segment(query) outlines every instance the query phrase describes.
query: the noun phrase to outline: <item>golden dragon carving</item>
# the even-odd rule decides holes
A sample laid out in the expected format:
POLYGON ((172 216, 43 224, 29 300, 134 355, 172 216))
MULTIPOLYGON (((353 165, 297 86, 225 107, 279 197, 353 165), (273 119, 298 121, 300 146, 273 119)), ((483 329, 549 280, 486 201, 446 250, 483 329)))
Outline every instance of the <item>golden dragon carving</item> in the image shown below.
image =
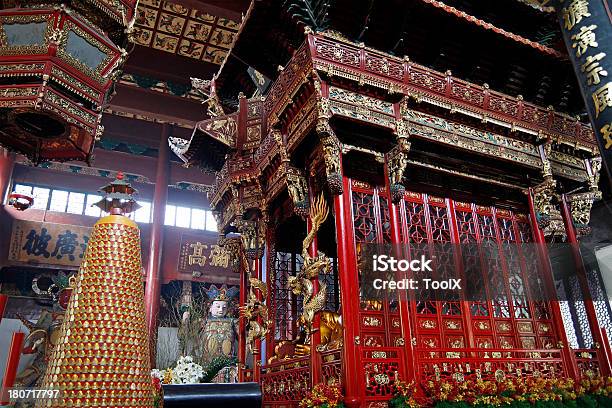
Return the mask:
POLYGON ((249 278, 250 286, 249 293, 245 305, 240 308, 240 313, 247 321, 247 337, 246 341, 251 352, 256 354, 258 351, 255 347, 255 341, 262 338, 267 334, 271 323, 269 319, 267 306, 263 302, 259 300, 255 290, 261 291, 261 298, 264 299, 267 297, 267 288, 265 283, 257 278, 249 278))
POLYGON ((311 228, 303 242, 302 255, 304 262, 300 271, 295 277, 289 277, 288 285, 293 294, 303 296, 303 311, 298 321, 300 325, 304 327, 309 335, 313 332, 313 322, 315 315, 325 307, 326 302, 327 288, 325 284, 320 282, 319 291, 314 295, 314 285, 311 279, 317 279, 321 272, 329 271, 331 267, 331 263, 324 253, 319 251, 315 257, 310 256, 308 249, 321 226, 328 217, 329 211, 322 194, 314 201, 310 209, 309 216, 311 223, 311 228))

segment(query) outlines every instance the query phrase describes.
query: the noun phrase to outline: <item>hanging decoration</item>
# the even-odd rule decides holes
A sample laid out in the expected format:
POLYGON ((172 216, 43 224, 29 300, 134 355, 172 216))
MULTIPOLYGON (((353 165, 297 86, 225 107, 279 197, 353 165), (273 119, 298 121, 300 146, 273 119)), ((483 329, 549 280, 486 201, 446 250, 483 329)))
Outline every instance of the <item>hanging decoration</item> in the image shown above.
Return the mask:
POLYGON ((0 85, 0 145, 26 156, 35 164, 47 161, 62 161, 77 160, 89 162, 95 142, 102 136, 101 111, 111 92, 111 87, 128 55, 123 47, 127 40, 126 30, 134 16, 135 0, 119 0, 112 3, 92 1, 75 2, 67 6, 58 1, 45 2, 32 0, 23 2, 4 1, 0 13, 0 75, 3 79, 0 85))
POLYGON ((30 195, 14 192, 8 195, 8 204, 14 208, 19 211, 24 211, 29 208, 34 204, 34 198, 30 195))

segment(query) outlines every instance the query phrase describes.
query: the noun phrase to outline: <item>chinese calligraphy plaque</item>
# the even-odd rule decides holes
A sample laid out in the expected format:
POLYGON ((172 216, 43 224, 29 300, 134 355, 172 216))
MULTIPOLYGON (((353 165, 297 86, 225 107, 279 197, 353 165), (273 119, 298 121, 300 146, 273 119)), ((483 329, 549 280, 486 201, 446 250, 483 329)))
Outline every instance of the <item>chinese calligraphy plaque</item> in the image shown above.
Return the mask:
POLYGON ((92 228, 80 226, 37 222, 32 221, 14 220, 8 258, 9 261, 13 261, 40 264, 46 264, 78 267, 83 260, 92 228))

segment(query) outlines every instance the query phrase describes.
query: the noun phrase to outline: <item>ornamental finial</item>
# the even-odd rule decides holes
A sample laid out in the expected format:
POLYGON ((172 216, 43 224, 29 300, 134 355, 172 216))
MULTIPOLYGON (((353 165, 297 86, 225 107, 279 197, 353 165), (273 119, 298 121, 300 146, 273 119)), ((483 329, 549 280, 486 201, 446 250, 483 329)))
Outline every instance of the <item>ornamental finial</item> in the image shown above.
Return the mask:
POLYGON ((103 198, 99 201, 93 204, 105 212, 116 215, 124 215, 132 212, 141 207, 133 198, 133 194, 137 194, 137 190, 124 180, 124 173, 119 171, 116 176, 115 180, 101 188, 99 191, 103 193, 103 198))

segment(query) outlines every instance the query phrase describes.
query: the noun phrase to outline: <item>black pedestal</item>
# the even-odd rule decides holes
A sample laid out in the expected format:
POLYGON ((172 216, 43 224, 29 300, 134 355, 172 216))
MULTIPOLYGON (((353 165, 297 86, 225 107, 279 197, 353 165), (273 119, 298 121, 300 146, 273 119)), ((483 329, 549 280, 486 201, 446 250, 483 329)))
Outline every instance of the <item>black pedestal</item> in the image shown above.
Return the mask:
POLYGON ((164 408, 198 408, 202 407, 211 408, 260 408, 262 403, 262 397, 260 385, 256 383, 204 383, 202 384, 189 384, 163 385, 164 399, 164 408))

